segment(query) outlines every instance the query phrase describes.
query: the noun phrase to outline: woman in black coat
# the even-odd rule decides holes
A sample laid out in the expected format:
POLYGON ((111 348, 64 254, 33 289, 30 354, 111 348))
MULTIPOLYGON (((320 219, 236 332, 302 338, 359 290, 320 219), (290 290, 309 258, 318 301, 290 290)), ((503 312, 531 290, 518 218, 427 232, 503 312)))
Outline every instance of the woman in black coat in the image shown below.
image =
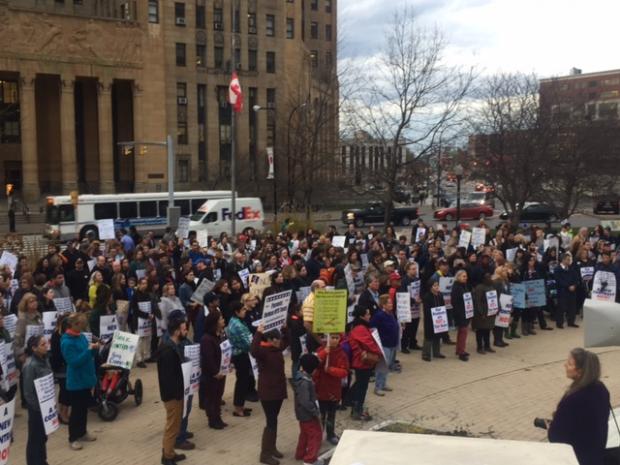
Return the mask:
POLYGON ((451 293, 451 300, 453 308, 453 313, 457 329, 456 354, 461 361, 468 361, 470 355, 466 351, 466 344, 470 319, 471 318, 467 318, 466 304, 473 307, 473 297, 468 282, 468 276, 466 270, 459 270, 456 274, 451 293))
POLYGON ((429 284, 431 290, 423 297, 424 315, 424 340, 422 358, 425 361, 431 361, 431 348, 432 350, 432 355, 436 358, 445 358, 445 356, 440 353, 440 348, 441 334, 436 334, 434 328, 431 308, 445 306, 444 299, 439 288, 439 281, 436 280, 429 284))
POLYGON ((217 310, 213 310, 205 317, 205 332, 200 343, 202 376, 201 385, 205 399, 205 408, 208 419, 209 427, 213 429, 222 429, 229 425, 221 419, 221 402, 224 391, 226 378, 226 373, 220 373, 221 360, 222 354, 220 345, 221 341, 221 337, 224 332, 225 320, 221 313, 217 310))
POLYGON ((610 393, 600 380, 601 372, 600 363, 597 355, 581 348, 576 348, 571 351, 565 365, 566 375, 572 382, 557 407, 552 419, 548 424, 548 437, 550 442, 570 444, 574 450, 580 465, 603 465, 608 432, 608 422, 610 407, 610 393))

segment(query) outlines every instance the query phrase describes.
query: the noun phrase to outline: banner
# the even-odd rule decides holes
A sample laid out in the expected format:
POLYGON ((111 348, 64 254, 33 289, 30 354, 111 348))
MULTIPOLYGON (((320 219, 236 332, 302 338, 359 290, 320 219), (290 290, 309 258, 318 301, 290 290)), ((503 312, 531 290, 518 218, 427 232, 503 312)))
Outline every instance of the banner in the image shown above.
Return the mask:
POLYGON ((527 308, 545 307, 547 304, 545 286, 545 282, 543 278, 539 280, 526 281, 523 283, 525 286, 527 308))
POLYGON ((97 224, 99 232, 99 240, 111 240, 115 239, 114 220, 112 219, 105 219, 101 220, 97 220, 97 224))
POLYGON ((178 238, 183 239, 187 239, 189 234, 190 217, 180 217, 178 222, 178 226, 176 232, 177 239, 178 238))
POLYGON ((470 319, 473 318, 474 314, 474 307, 472 294, 471 292, 467 292, 463 294, 463 298, 465 311, 465 315, 466 319, 470 319))
POLYGON ((190 380, 191 390, 193 394, 198 393, 199 389, 201 374, 200 346, 201 344, 192 344, 184 346, 184 355, 186 359, 192 362, 192 367, 190 375, 190 380))
POLYGON ((449 331, 449 326, 447 314, 447 310, 446 306, 437 307, 431 308, 431 316, 433 321, 433 325, 434 333, 437 334, 444 333, 449 331))
POLYGON ((232 355, 232 346, 229 340, 224 340, 220 345, 221 352, 221 356, 220 369, 219 374, 225 376, 233 372, 231 361, 232 355))
POLYGON ((0 465, 6 465, 9 463, 10 453, 10 448, 13 436, 12 432, 14 420, 15 406, 15 398, 9 402, 0 406, 0 465))
POLYGON ((481 245, 484 245, 486 241, 486 229, 484 228, 480 228, 474 227, 472 230, 472 236, 471 241, 472 245, 476 248, 481 245))
POLYGON ((440 291, 443 296, 445 305, 447 309, 452 309, 451 300, 451 293, 455 277, 440 277, 439 281, 440 291))
POLYGON ((487 308, 488 309, 487 316, 493 316, 497 314, 499 310, 499 307, 497 294, 498 293, 494 290, 486 292, 487 308))
POLYGON ((65 313, 73 312, 74 310, 73 304, 70 297, 65 297, 61 298, 54 298, 53 301, 59 316, 65 313))
POLYGON ((344 333, 347 320, 347 291, 342 289, 329 291, 325 290, 319 290, 315 291, 314 309, 313 330, 314 333, 344 333))
POLYGON ((257 320, 255 323, 258 325, 262 322, 265 333, 273 329, 280 329, 285 324, 289 305, 292 293, 292 289, 281 293, 270 295, 265 298, 263 309, 262 320, 257 320))
POLYGON ((119 331, 115 331, 113 336, 107 361, 107 364, 125 369, 130 370, 132 366, 139 339, 139 336, 134 334, 119 331))
POLYGON ((592 294, 592 299, 597 301, 608 302, 615 302, 616 298, 616 278, 614 272, 598 271, 594 275, 592 294))
POLYGON ((266 179, 270 180, 275 178, 274 177, 274 152, 273 147, 267 147, 266 149, 268 165, 268 174, 266 179))
POLYGON ((469 246, 472 237, 472 233, 466 230, 462 230, 460 234, 458 246, 460 249, 461 247, 467 249, 469 246))
POLYGON ((613 302, 609 302, 586 299, 584 305, 584 347, 599 347, 620 346, 620 304, 613 302))
POLYGON ((58 414, 56 400, 56 395, 53 372, 48 374, 48 375, 35 379, 34 383, 37 396, 42 417, 46 435, 50 435, 59 429, 60 424, 58 414))
POLYGON ((99 334, 100 340, 107 340, 113 337, 114 333, 119 329, 117 320, 116 315, 100 315, 99 334))
POLYGON ((204 296, 212 290, 215 286, 214 282, 210 281, 205 278, 200 283, 194 292, 191 297, 191 301, 204 305, 204 296))
POLYGON ((411 302, 410 294, 407 292, 396 292, 396 312, 399 323, 407 323, 412 321, 411 302))
MULTIPOLYGON (((48 312, 42 312, 43 328, 43 335, 49 344, 52 336, 56 328, 57 316, 57 312, 52 311, 48 312)), ((50 350, 49 345, 48 346, 48 350, 50 350)))

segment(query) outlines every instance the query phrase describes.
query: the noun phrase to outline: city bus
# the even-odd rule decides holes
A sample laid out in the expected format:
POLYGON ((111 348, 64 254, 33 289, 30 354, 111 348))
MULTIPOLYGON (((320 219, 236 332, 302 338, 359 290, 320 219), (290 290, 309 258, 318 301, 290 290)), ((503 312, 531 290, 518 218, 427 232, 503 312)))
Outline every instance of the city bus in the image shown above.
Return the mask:
MULTIPOLYGON (((80 239, 88 235, 98 237, 97 220, 114 219, 115 228, 135 226, 145 228, 156 233, 162 233, 165 229, 167 222, 168 192, 162 192, 149 193, 92 195, 88 194, 78 196, 77 209, 73 205, 70 195, 47 196, 46 215, 46 236, 63 239, 75 237, 79 235, 80 239)), ((181 210, 181 216, 190 216, 209 200, 231 198, 231 191, 188 191, 174 193, 174 202, 181 210)))

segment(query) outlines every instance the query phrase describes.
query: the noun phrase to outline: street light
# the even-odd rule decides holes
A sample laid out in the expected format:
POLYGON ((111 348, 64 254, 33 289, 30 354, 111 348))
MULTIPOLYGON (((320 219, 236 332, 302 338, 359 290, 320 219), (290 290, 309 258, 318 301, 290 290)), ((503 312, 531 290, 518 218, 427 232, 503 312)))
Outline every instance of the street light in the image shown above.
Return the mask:
MULTIPOLYGON (((276 161, 275 148, 272 147, 273 153, 273 203, 274 225, 278 226, 277 225, 278 210, 277 201, 277 182, 276 161)), ((275 109, 270 107, 264 108, 259 105, 253 105, 253 111, 257 113, 262 110, 269 111, 274 111, 275 109)), ((275 144, 275 136, 274 138, 274 146, 275 144)))
POLYGON ((456 222, 456 226, 458 226, 460 222, 461 214, 461 204, 460 200, 461 192, 461 181, 463 177, 463 173, 464 171, 462 165, 457 164, 454 169, 454 173, 456 177, 457 181, 457 203, 456 222))

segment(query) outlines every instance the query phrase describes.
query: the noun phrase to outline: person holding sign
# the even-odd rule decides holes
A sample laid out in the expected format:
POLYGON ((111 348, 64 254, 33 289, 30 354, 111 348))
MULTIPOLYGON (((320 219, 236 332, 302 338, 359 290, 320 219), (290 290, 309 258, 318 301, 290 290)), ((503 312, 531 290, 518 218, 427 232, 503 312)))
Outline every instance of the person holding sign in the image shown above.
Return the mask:
POLYGON ((447 358, 440 351, 440 344, 443 333, 436 333, 435 328, 432 311, 433 308, 445 307, 444 299, 440 289, 439 281, 431 279, 429 283, 430 291, 425 295, 423 300, 424 314, 424 341, 422 355, 424 361, 430 362, 433 356, 440 359, 447 358))
POLYGON ((418 276, 419 271, 417 262, 409 262, 405 267, 405 274, 401 282, 400 292, 408 292, 410 296, 411 314, 411 322, 405 323, 401 339, 401 351, 406 354, 413 350, 419 350, 423 349, 417 344, 417 335, 420 319, 420 309, 422 301, 420 296, 421 282, 418 276))
POLYGON ((205 319, 205 332, 200 344, 200 354, 202 375, 201 378, 201 385, 205 398, 205 408, 208 419, 209 428, 220 430, 228 426, 221 418, 221 402, 224 391, 226 379, 226 374, 220 372, 222 353, 220 345, 221 341, 221 337, 224 331, 225 321, 221 313, 217 309, 210 312, 205 319))
POLYGON ((47 455, 46 448, 47 436, 45 430, 43 416, 40 407, 35 385, 35 380, 53 373, 47 359, 48 345, 46 339, 41 335, 37 335, 29 338, 27 342, 25 351, 28 358, 23 368, 23 374, 24 396, 28 411, 28 439, 26 449, 26 461, 27 465, 47 465, 47 455))
POLYGON ((470 319, 473 317, 474 310, 473 297, 471 290, 468 284, 468 276, 466 270, 459 270, 455 275, 455 281, 452 288, 451 295, 451 300, 453 308, 455 323, 457 330, 456 353, 460 360, 465 362, 469 360, 469 353, 466 352, 466 344, 470 319))
POLYGON ((96 295, 96 304, 90 314, 89 321, 90 332, 96 337, 100 337, 100 318, 103 316, 107 316, 114 315, 114 312, 111 307, 112 301, 112 294, 111 289, 107 284, 102 284, 97 288, 96 295))
POLYGON ((136 353, 136 362, 138 367, 142 368, 146 368, 145 361, 151 360, 152 323, 156 317, 161 317, 159 310, 151 295, 148 291, 148 282, 147 278, 141 278, 138 282, 138 287, 131 299, 130 304, 130 327, 133 333, 140 335, 138 347, 136 353))
POLYGON ((249 355, 248 356, 251 347, 252 335, 244 320, 246 316, 247 308, 240 302, 236 302, 231 305, 232 313, 232 317, 227 328, 227 334, 232 346, 232 362, 235 368, 236 378, 234 389, 233 404, 234 407, 233 416, 238 417, 246 417, 250 416, 252 410, 244 407, 251 380, 252 370, 249 355))
POLYGON ((380 310, 373 315, 370 322, 371 327, 377 328, 378 330, 385 358, 379 361, 375 371, 376 375, 375 387, 374 394, 382 397, 385 395, 383 391, 389 392, 393 390, 387 384, 387 377, 396 357, 400 327, 397 319, 394 314, 394 304, 392 299, 389 294, 382 294, 379 299, 380 310))
POLYGON ((572 267, 572 257, 569 253, 565 253, 560 256, 560 265, 556 267, 553 275, 557 285, 558 301, 558 306, 556 314, 556 327, 562 329, 564 326, 565 316, 569 327, 579 328, 579 326, 575 323, 577 306, 577 290, 580 283, 580 279, 575 268, 572 267))
POLYGON ((480 354, 493 353, 496 351, 491 347, 490 340, 490 333, 495 325, 495 313, 489 313, 487 298, 487 293, 491 291, 495 292, 495 287, 493 283, 491 274, 487 272, 483 274, 483 281, 475 287, 473 295, 474 299, 474 316, 472 320, 472 327, 476 333, 477 351, 480 354))

